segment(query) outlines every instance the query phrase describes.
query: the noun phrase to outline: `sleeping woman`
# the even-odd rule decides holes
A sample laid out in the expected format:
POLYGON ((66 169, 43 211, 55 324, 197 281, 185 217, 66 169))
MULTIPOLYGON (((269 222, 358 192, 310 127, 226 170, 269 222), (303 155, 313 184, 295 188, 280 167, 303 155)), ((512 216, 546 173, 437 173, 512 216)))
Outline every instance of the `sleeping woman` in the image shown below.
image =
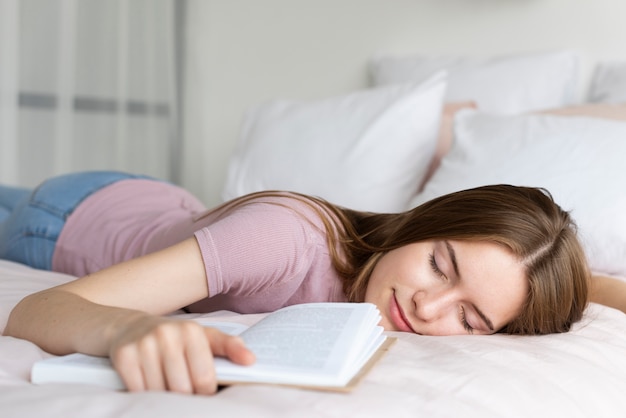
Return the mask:
POLYGON ((51 178, 33 191, 0 186, 0 257, 39 268, 81 276, 78 280, 25 297, 13 310, 4 334, 30 340, 52 354, 77 352, 110 357, 129 390, 169 390, 178 392, 209 394, 216 390, 212 356, 224 356, 239 364, 251 364, 255 358, 239 339, 189 321, 163 316, 182 308, 188 312, 210 312, 224 309, 242 313, 262 313, 300 302, 372 302, 380 309, 385 330, 431 335, 512 333, 526 335, 566 332, 582 315, 588 301, 590 273, 572 219, 541 189, 503 185, 486 186, 445 195, 403 213, 383 214, 353 211, 313 197, 287 192, 263 192, 245 196, 209 211, 186 190, 158 180, 116 172, 88 172, 51 178))

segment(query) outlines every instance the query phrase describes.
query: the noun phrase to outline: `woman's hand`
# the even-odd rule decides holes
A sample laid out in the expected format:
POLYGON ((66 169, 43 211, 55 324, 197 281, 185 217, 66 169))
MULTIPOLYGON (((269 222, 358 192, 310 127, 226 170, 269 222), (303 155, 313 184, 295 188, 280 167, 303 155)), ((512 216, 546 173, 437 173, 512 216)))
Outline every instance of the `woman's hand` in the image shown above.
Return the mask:
POLYGON ((137 320, 127 323, 119 334, 111 340, 109 356, 129 391, 158 390, 167 390, 180 393, 213 394, 217 387, 213 360, 214 356, 223 356, 240 365, 248 365, 253 363, 255 359, 253 353, 247 349, 240 338, 228 335, 216 329, 204 327, 192 321, 143 315, 137 320))

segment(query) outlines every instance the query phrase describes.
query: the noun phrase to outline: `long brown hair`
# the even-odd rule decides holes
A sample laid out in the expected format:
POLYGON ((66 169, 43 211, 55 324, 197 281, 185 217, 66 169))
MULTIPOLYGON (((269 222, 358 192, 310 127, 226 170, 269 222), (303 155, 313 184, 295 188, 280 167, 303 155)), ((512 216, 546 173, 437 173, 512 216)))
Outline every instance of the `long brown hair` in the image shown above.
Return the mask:
POLYGON ((358 302, 363 300, 371 272, 380 258, 389 251, 411 243, 429 240, 468 240, 493 242, 506 248, 524 265, 529 285, 528 295, 520 315, 500 331, 507 333, 528 335, 567 332, 575 321, 580 320, 587 305, 590 275, 584 252, 577 237, 576 226, 569 214, 558 206, 546 190, 538 188, 503 185, 491 185, 456 192, 436 198, 405 212, 389 214, 362 212, 340 207, 317 198, 294 194, 290 195, 307 203, 318 213, 326 228, 333 264, 343 280, 344 290, 350 301, 358 302))

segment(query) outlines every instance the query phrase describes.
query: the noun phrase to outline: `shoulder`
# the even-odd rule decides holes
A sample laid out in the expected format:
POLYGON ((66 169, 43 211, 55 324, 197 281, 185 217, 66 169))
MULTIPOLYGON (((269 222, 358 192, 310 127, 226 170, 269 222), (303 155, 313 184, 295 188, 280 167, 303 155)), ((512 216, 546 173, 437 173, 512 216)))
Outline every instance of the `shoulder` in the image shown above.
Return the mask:
POLYGON ((286 246, 296 246, 303 243, 325 243, 329 227, 334 228, 334 222, 329 222, 330 214, 322 203, 304 196, 287 192, 264 192, 256 194, 247 195, 228 203, 196 220, 196 237, 204 235, 213 242, 220 236, 220 242, 236 241, 240 246, 244 240, 249 243, 254 242, 261 245, 280 244, 286 246))
POLYGON ((320 200, 303 195, 289 192, 264 192, 245 196, 225 206, 222 213, 218 214, 218 218, 244 213, 252 216, 260 220, 266 219, 270 221, 279 219, 281 224, 290 223, 295 223, 304 226, 319 228, 326 230, 325 226, 329 224, 334 224, 334 216, 328 207, 320 200))
POLYGON ((246 197, 233 206, 222 208, 218 218, 195 233, 202 254, 212 295, 249 296, 256 295, 265 303, 269 294, 275 302, 281 304, 293 295, 314 271, 329 271, 331 263, 328 246, 326 227, 318 211, 323 210, 320 204, 297 195, 273 193, 246 197))

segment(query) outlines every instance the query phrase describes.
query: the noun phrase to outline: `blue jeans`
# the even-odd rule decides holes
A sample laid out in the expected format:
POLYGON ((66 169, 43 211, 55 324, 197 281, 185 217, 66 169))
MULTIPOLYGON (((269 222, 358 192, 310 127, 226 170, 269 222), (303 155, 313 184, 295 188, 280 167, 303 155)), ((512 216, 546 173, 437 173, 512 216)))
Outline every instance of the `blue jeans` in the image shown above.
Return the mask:
POLYGON ((50 178, 33 190, 0 185, 0 258, 19 262, 40 269, 51 270, 55 245, 67 218, 85 198, 104 187, 123 179, 147 177, 111 171, 96 171, 70 174, 50 178))

